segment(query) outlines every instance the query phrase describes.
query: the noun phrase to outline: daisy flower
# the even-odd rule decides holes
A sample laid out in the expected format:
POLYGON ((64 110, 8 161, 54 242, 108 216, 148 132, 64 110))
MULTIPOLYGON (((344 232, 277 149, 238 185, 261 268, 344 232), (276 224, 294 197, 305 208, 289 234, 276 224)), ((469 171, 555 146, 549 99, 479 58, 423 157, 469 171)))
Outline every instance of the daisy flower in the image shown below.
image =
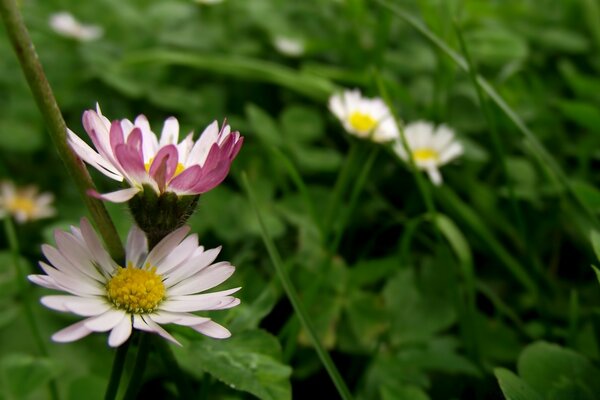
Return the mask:
POLYGON ((96 110, 86 110, 83 115, 83 124, 96 149, 95 151, 73 132, 68 129, 68 140, 72 148, 79 157, 107 176, 118 181, 126 181, 131 187, 107 194, 91 193, 97 197, 114 202, 125 202, 143 190, 143 185, 148 185, 159 195, 170 191, 179 196, 202 194, 214 188, 224 180, 228 173, 231 164, 242 146, 243 138, 238 132, 231 132, 229 125, 224 124, 220 129, 216 121, 208 126, 197 141, 193 141, 193 133, 188 134, 179 144, 179 124, 176 118, 170 117, 165 121, 160 138, 151 130, 148 121, 144 115, 139 115, 133 123, 126 119, 110 122, 102 113, 98 104, 96 110))
POLYGON ((378 98, 363 98, 359 90, 347 90, 341 93, 333 95, 329 100, 329 109, 341 122, 347 132, 364 139, 370 139, 379 143, 393 140, 398 137, 398 129, 393 117, 384 101, 378 98))
POLYGON ((84 217, 79 228, 72 226, 69 232, 55 230, 56 247, 43 245, 42 250, 49 263, 39 262, 45 274, 29 275, 29 280, 45 288, 63 291, 68 294, 43 296, 40 302, 49 308, 82 316, 86 318, 55 333, 51 338, 57 342, 71 342, 87 336, 92 332, 110 332, 107 343, 112 347, 118 347, 128 339, 133 329, 156 333, 169 341, 179 344, 161 325, 170 323, 187 326, 202 334, 215 338, 226 338, 231 335, 227 329, 208 318, 191 314, 198 311, 228 309, 239 304, 240 300, 230 295, 241 289, 237 288, 216 292, 198 294, 220 284, 230 277, 236 269, 228 262, 213 263, 221 248, 206 250, 198 244, 198 237, 194 234, 186 237, 190 227, 179 228, 167 236, 148 252, 147 240, 143 232, 135 224, 129 233, 126 246, 126 265, 121 266, 111 259, 88 221, 84 217))
POLYGON ((29 186, 22 188, 16 188, 12 182, 2 182, 0 185, 0 217, 7 215, 12 215, 18 223, 22 223, 52 216, 55 214, 55 210, 52 206, 54 196, 50 193, 45 192, 40 194, 38 192, 38 188, 34 186, 29 186))
POLYGON ((98 39, 103 35, 103 29, 97 26, 81 24, 74 16, 68 12, 63 11, 51 15, 49 19, 49 25, 55 32, 63 36, 75 39, 81 41, 90 41, 98 39))
MULTIPOLYGON (((439 171, 439 167, 449 162, 463 154, 463 148, 460 142, 455 139, 455 134, 450 128, 445 125, 440 125, 436 128, 432 123, 423 121, 419 121, 406 125, 404 132, 408 147, 415 164, 420 169, 425 170, 434 184, 439 186, 442 182, 442 177, 439 171)), ((404 161, 408 161, 406 150, 401 140, 397 140, 393 147, 395 151, 404 161)))

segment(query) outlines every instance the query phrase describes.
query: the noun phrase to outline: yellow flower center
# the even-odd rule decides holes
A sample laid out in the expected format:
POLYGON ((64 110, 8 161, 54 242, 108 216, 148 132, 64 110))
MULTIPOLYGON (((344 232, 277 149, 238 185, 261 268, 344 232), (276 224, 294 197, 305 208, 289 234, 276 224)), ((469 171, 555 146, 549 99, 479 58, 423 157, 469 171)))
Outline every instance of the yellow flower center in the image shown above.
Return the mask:
POLYGON ((156 274, 156 267, 135 268, 134 266, 130 265, 125 268, 118 267, 116 274, 107 283, 106 288, 109 300, 118 308, 133 314, 152 313, 156 308, 165 298, 166 291, 160 275, 156 274))
POLYGON ((426 148, 422 148, 424 149, 418 149, 413 151, 413 159, 416 161, 421 161, 423 162, 428 161, 437 161, 439 160, 439 156, 438 152, 432 149, 426 148))
MULTIPOLYGON (((176 167, 175 173, 174 173, 173 177, 177 176, 179 174, 185 169, 184 165, 180 163, 178 163, 176 167)), ((149 173, 151 165, 154 159, 152 156, 148 161, 148 162, 144 164, 145 170, 149 173)))
POLYGON ((369 132, 373 130, 377 124, 377 121, 371 116, 367 114, 363 113, 359 111, 356 111, 349 115, 349 122, 352 127, 356 130, 364 133, 369 132))
POLYGON ((7 209, 13 213, 21 212, 25 214, 29 217, 31 217, 35 215, 38 208, 34 200, 30 198, 26 197, 22 197, 16 196, 7 203, 7 209))

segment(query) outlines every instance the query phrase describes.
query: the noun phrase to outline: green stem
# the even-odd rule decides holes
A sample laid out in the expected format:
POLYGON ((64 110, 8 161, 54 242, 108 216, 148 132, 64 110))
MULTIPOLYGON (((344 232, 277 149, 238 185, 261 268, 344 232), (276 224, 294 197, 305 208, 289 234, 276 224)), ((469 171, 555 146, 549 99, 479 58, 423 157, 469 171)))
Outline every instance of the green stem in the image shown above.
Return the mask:
POLYGON ((140 336, 138 350, 132 375, 129 382, 126 392, 124 396, 124 400, 133 400, 137 398, 137 395, 141 386, 144 373, 149 353, 149 342, 151 338, 151 334, 142 332, 140 332, 140 336))
MULTIPOLYGON (((21 264, 18 238, 11 218, 9 215, 4 218, 4 227, 6 236, 8 240, 16 276, 19 293, 21 297, 25 315, 28 324, 39 352, 44 357, 48 357, 48 351, 36 320, 26 277, 21 264)), ((55 381, 51 380, 48 385, 48 389, 50 393, 51 398, 55 400, 59 398, 57 386, 55 381)))
POLYGON ((334 220, 337 212, 340 208, 341 201, 351 175, 351 171, 359 154, 360 147, 364 143, 357 143, 357 140, 352 140, 349 151, 344 164, 340 172, 337 177, 325 216, 323 240, 325 245, 331 232, 334 228, 334 220))
POLYGON ((38 107, 43 116, 51 138, 61 158, 74 181, 110 253, 114 259, 119 260, 124 257, 124 250, 114 226, 102 202, 88 195, 87 191, 94 188, 92 180, 82 161, 77 158, 68 145, 66 139, 67 128, 51 88, 48 82, 15 0, 0 0, 0 12, 10 40, 38 107))
POLYGON ((242 177, 245 189, 247 193, 249 200, 253 207, 260 226, 263 240, 277 274, 288 297, 300 321, 307 332, 314 346, 317 353, 340 395, 345 400, 349 400, 353 398, 350 392, 329 355, 322 345, 310 318, 293 285, 283 266, 281 258, 267 230, 257 205, 256 199, 245 172, 242 177))
POLYGON ((182 399, 190 399, 194 398, 194 394, 188 380, 176 361, 171 348, 167 342, 162 339, 158 344, 157 349, 163 361, 167 371, 172 376, 173 376, 178 388, 179 396, 182 399))
POLYGON ((115 356, 112 367, 109 383, 106 390, 104 400, 113 400, 116 398, 122 374, 127 353, 130 345, 131 338, 123 344, 117 348, 115 356))

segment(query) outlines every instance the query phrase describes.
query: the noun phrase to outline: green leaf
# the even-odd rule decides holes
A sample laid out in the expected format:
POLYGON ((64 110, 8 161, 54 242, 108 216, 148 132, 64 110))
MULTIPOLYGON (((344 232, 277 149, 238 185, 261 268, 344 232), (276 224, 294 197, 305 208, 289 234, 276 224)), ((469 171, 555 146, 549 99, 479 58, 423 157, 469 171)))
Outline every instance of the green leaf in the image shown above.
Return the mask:
POLYGON ((501 27, 484 27, 465 33, 465 38, 471 53, 477 62, 490 65, 502 65, 515 60, 520 60, 524 59, 528 56, 529 50, 526 42, 523 38, 508 30, 501 27))
POLYGON ((291 373, 291 368, 281 362, 281 348, 276 338, 264 331, 255 330, 234 334, 231 338, 224 340, 216 340, 204 337, 196 336, 194 341, 183 340, 184 347, 173 347, 174 354, 183 368, 196 377, 201 377, 203 373, 208 373, 233 388, 251 393, 263 400, 278 400, 291 399, 291 386, 289 380, 291 373))
POLYGON ((62 365, 52 359, 42 358, 35 358, 29 355, 23 354, 9 354, 0 359, 0 384, 9 395, 9 397, 20 399, 24 398, 38 389, 44 386, 51 380, 60 375, 62 371, 62 365))
POLYGON ((506 400, 543 400, 542 396, 534 390, 522 379, 509 370, 502 368, 495 368, 494 372, 506 400))
POLYGON ((256 134, 263 143, 269 146, 281 146, 283 143, 283 138, 281 135, 281 131, 276 122, 269 114, 254 104, 250 104, 246 106, 246 114, 252 128, 252 132, 256 134))
POLYGON ((91 400, 102 400, 104 397, 104 393, 108 384, 107 379, 92 375, 86 375, 88 376, 79 377, 72 381, 69 388, 67 400, 78 400, 82 399, 91 400))
POLYGON ((292 106, 285 109, 283 113, 280 116, 281 125, 287 138, 294 141, 301 142, 308 142, 319 138, 323 135, 324 129, 324 123, 320 113, 316 109, 302 106, 292 106))
POLYGON ((520 376, 535 390, 547 398, 552 392, 566 390, 570 393, 576 393, 579 395, 571 398, 578 398, 587 399, 589 393, 600 393, 600 370, 596 369, 587 358, 572 350, 561 347, 557 345, 545 342, 537 342, 525 348, 518 359, 518 371, 520 376))
POLYGON ((596 133, 600 132, 600 114, 597 105, 577 100, 563 100, 558 103, 559 108, 565 117, 585 129, 590 131, 590 133, 596 133))
POLYGON ((570 185, 575 194, 580 201, 582 203, 588 208, 594 211, 600 210, 600 190, 590 184, 586 182, 582 181, 571 180, 570 185))
POLYGON ((423 390, 416 386, 410 385, 399 387, 392 387, 386 386, 381 388, 381 400, 428 400, 431 398, 423 390))
POLYGON ((453 221, 445 215, 437 213, 435 217, 435 222, 440 231, 448 241, 460 262, 465 265, 472 265, 472 256, 470 247, 468 242, 462 233, 453 221))
POLYGON ((599 261, 600 259, 600 232, 596 231, 597 230, 592 230, 590 235, 590 239, 593 247, 594 252, 599 261))

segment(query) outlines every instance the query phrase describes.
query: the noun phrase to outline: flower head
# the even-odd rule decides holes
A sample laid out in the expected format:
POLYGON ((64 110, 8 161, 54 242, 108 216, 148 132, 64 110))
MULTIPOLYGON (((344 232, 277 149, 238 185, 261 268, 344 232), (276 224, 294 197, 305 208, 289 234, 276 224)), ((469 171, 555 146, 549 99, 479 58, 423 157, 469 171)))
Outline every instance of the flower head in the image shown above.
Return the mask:
POLYGON ((240 149, 244 138, 237 132, 231 132, 229 125, 224 124, 220 130, 216 121, 208 126, 197 141, 193 141, 193 133, 188 134, 185 139, 179 142, 179 124, 176 118, 170 117, 165 121, 160 138, 151 130, 147 118, 142 115, 138 116, 133 123, 126 119, 109 122, 97 105, 97 110, 87 110, 83 115, 83 124, 97 151, 95 151, 73 132, 68 130, 69 143, 78 156, 107 176, 118 181, 125 181, 132 187, 103 195, 95 193, 96 197, 115 202, 123 202, 130 199, 147 186, 151 186, 158 195, 171 192, 181 196, 202 194, 212 189, 222 182, 228 174, 230 166, 240 149))
POLYGON ((76 20, 74 16, 68 12, 59 12, 51 15, 49 21, 51 28, 57 33, 63 36, 82 41, 91 41, 100 38, 103 34, 103 29, 100 27, 92 25, 85 25, 76 20))
MULTIPOLYGON (((432 123, 423 121, 419 121, 406 125, 404 133, 413 161, 417 167, 427 172, 432 182, 437 185, 442 184, 442 177, 439 171, 439 167, 462 155, 463 149, 461 143, 455 140, 455 135, 453 131, 445 125, 440 125, 436 128, 432 123)), ((401 140, 397 140, 394 146, 394 150, 403 160, 408 161, 407 153, 401 140)))
POLYGON ((333 95, 329 100, 329 110, 340 120, 346 131, 361 138, 370 139, 376 142, 385 142, 393 140, 398 137, 398 129, 393 117, 388 107, 381 99, 377 98, 372 99, 363 97, 359 90, 347 90, 341 93, 333 95))
POLYGON ((113 347, 119 346, 129 338, 133 328, 144 331, 156 333, 166 339, 179 344, 161 325, 170 323, 187 326, 205 335, 216 338, 225 338, 231 336, 228 330, 210 319, 192 314, 197 311, 226 309, 239 305, 239 299, 230 296, 241 288, 237 288, 211 293, 199 293, 221 284, 233 274, 235 268, 228 262, 213 263, 221 248, 206 250, 198 244, 198 238, 195 234, 187 236, 189 227, 179 228, 167 236, 148 252, 147 240, 143 232, 135 225, 129 232, 126 247, 126 264, 121 266, 111 259, 87 220, 82 218, 80 228, 72 226, 70 232, 55 230, 56 248, 48 245, 43 245, 42 250, 49 263, 39 262, 45 274, 29 275, 29 280, 46 288, 67 292, 67 295, 51 295, 42 297, 41 303, 54 310, 73 313, 86 318, 56 333, 51 337, 58 342, 71 342, 87 336, 92 332, 109 332, 108 344, 113 347))
POLYGON ((54 196, 50 193, 45 192, 38 195, 38 189, 34 186, 29 186, 21 188, 17 188, 10 182, 2 182, 0 185, 0 218, 8 214, 13 215, 17 222, 22 223, 52 216, 55 214, 55 210, 52 206, 54 196))

